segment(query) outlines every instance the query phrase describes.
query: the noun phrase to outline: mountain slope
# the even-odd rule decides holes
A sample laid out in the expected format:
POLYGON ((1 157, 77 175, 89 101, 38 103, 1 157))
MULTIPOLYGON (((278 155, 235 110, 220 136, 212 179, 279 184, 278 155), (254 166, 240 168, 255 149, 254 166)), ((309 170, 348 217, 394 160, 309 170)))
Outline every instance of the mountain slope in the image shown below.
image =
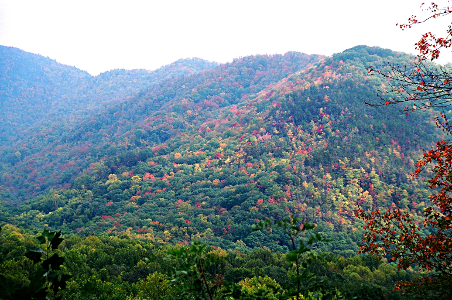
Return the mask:
POLYGON ((0 108, 2 112, 0 115, 0 142, 5 142, 20 131, 32 125, 37 120, 44 118, 47 114, 50 107, 64 95, 71 93, 74 87, 85 84, 90 77, 88 73, 79 70, 73 67, 64 66, 48 58, 25 52, 16 48, 0 46, 0 108))
MULTIPOLYGON (((35 142, 51 145, 17 163, 17 168, 31 172, 9 174, 6 178, 29 183, 21 192, 53 186, 47 176, 38 177, 37 165, 66 172, 67 178, 58 177, 57 171, 49 177, 68 184, 62 189, 56 189, 25 202, 9 216, 8 221, 23 226, 40 226, 44 223, 67 232, 121 234, 126 233, 160 242, 187 243, 193 239, 203 239, 215 245, 230 249, 265 245, 275 250, 287 250, 284 236, 277 232, 252 232, 251 225, 257 220, 267 217, 279 219, 293 214, 317 225, 317 230, 335 239, 325 249, 347 255, 355 252, 362 235, 353 214, 357 203, 369 209, 394 207, 396 203, 415 214, 421 213, 429 192, 423 184, 424 178, 413 180, 408 177, 423 148, 429 147, 439 137, 431 118, 435 112, 419 112, 420 116, 407 115, 395 109, 367 107, 363 102, 373 100, 384 82, 376 77, 367 77, 366 66, 383 64, 385 60, 409 62, 410 56, 383 49, 359 46, 335 55, 331 58, 311 57, 293 53, 283 56, 257 56, 238 60, 192 76, 162 82, 86 122, 85 126, 55 137, 52 145, 48 137, 35 142), (80 177, 77 173, 85 164, 86 168, 80 177), (46 155, 54 159, 46 161, 46 155)), ((11 198, 4 189, 4 199, 11 198)))
POLYGON ((0 116, 0 146, 6 145, 27 135, 32 135, 39 129, 44 131, 51 126, 65 126, 74 119, 105 107, 109 104, 124 100, 141 90, 168 78, 190 75, 216 66, 218 64, 198 59, 183 59, 154 71, 138 70, 115 70, 103 73, 94 77, 85 72, 72 67, 60 64, 53 60, 34 54, 25 52, 16 48, 0 46, 0 108, 2 112, 0 116))
POLYGON ((100 113, 87 116, 71 128, 51 127, 42 130, 21 140, 20 146, 4 149, 2 158, 3 181, 0 177, 0 183, 6 186, 15 194, 18 201, 26 197, 25 190, 29 197, 56 186, 67 184, 81 170, 88 167, 92 163, 127 150, 157 145, 171 137, 211 118, 222 108, 251 97, 270 83, 274 83, 288 75, 303 68, 320 58, 316 55, 310 56, 298 53, 289 53, 284 55, 249 57, 189 76, 170 78, 153 85, 148 89, 129 99, 123 100, 100 113))

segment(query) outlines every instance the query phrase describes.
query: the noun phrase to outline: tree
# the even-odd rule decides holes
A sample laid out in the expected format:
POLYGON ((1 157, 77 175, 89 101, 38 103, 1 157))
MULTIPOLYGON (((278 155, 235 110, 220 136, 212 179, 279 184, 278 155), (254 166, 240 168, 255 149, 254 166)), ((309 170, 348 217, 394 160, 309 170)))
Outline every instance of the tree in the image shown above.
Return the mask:
POLYGON ((144 299, 148 298, 158 300, 166 300, 174 298, 174 294, 168 278, 166 275, 156 272, 147 276, 146 280, 141 280, 136 284, 138 297, 142 297, 144 299))
MULTIPOLYGON (((416 177, 427 168, 432 171, 433 177, 427 182, 433 192, 429 205, 425 208, 421 221, 406 208, 397 207, 389 209, 385 212, 375 211, 369 212, 360 207, 356 211, 356 216, 366 221, 363 245, 358 252, 375 254, 379 257, 386 257, 397 262, 398 268, 406 270, 414 267, 426 273, 421 279, 410 282, 398 282, 395 289, 418 295, 427 295, 431 298, 452 299, 452 215, 452 144, 450 140, 439 140, 434 149, 424 153, 423 158, 417 162, 417 167, 412 176, 416 177)), ((406 112, 435 107, 451 106, 452 94, 452 74, 448 67, 434 65, 431 61, 438 59, 441 50, 452 47, 452 26, 449 24, 446 37, 438 37, 428 31, 415 45, 419 53, 412 65, 402 67, 388 63, 389 68, 378 70, 371 66, 368 69, 370 73, 378 73, 387 79, 389 86, 387 90, 380 92, 380 102, 367 104, 372 105, 391 105, 403 103, 406 112)), ((451 14, 452 6, 447 5, 441 8, 435 2, 424 9, 430 15, 420 20, 415 16, 409 18, 408 23, 399 25, 403 29, 451 14)), ((452 127, 445 114, 441 114, 441 118, 437 118, 437 126, 448 134, 452 134, 452 127)))
POLYGON ((208 253, 205 249, 207 245, 203 244, 196 240, 189 248, 184 247, 171 249, 168 253, 170 258, 173 258, 180 261, 181 263, 178 269, 174 267, 173 277, 172 282, 176 284, 174 288, 179 289, 179 294, 181 297, 185 297, 197 299, 214 299, 215 290, 213 290, 206 278, 206 274, 205 269, 216 262, 216 258, 212 253, 208 253))
MULTIPOLYGON (((364 245, 360 247, 359 252, 374 254, 379 257, 387 257, 391 260, 397 262, 398 268, 406 270, 414 267, 420 271, 426 272, 426 276, 421 279, 410 282, 398 282, 395 287, 402 292, 423 295, 428 294, 431 298, 436 297, 440 299, 452 299, 452 238, 451 234, 452 228, 452 145, 442 140, 436 143, 436 149, 425 152, 423 158, 418 161, 416 170, 412 175, 417 177, 425 169, 428 164, 434 164, 432 171, 434 175, 428 182, 430 188, 436 192, 430 196, 431 205, 424 210, 422 222, 415 218, 408 209, 399 208, 389 209, 385 212, 376 211, 368 212, 359 207, 356 212, 357 217, 363 219, 366 223, 363 241, 364 245)), ((452 135, 452 127, 444 115, 446 122, 438 125, 452 135)))
POLYGON ((281 220, 277 220, 275 225, 268 217, 263 221, 256 222, 253 226, 254 231, 267 229, 280 228, 289 238, 291 243, 292 249, 286 256, 287 262, 295 267, 296 274, 292 279, 297 286, 290 290, 289 294, 294 299, 299 300, 302 294, 307 297, 312 291, 324 299, 341 299, 341 295, 336 290, 332 291, 324 289, 323 280, 315 280, 316 275, 309 269, 317 257, 311 247, 317 243, 331 241, 324 238, 318 233, 314 234, 310 234, 306 241, 301 238, 306 231, 312 230, 317 226, 310 223, 301 224, 301 219, 290 215, 290 217, 281 220), (302 292, 302 281, 308 281, 314 279, 305 286, 305 290, 302 292), (297 248, 297 243, 299 243, 297 248))
MULTIPOLYGON (((416 48, 419 52, 412 64, 403 66, 397 65, 389 62, 386 66, 369 66, 367 71, 371 74, 378 74, 386 78, 388 84, 386 89, 379 92, 380 101, 372 103, 365 103, 372 106, 391 105, 402 103, 405 105, 403 109, 407 112, 433 107, 441 107, 450 106, 452 99, 452 74, 449 67, 436 65, 430 62, 438 59, 442 50, 452 47, 452 26, 449 25, 445 36, 438 36, 430 32, 425 33, 416 44, 416 48)), ((433 1, 430 6, 421 5, 422 10, 428 14, 421 19, 413 15, 409 18, 407 23, 401 24, 396 24, 402 29, 408 29, 414 26, 419 25, 438 18, 447 16, 452 13, 452 7, 449 0, 447 0, 447 5, 441 7, 433 1)))

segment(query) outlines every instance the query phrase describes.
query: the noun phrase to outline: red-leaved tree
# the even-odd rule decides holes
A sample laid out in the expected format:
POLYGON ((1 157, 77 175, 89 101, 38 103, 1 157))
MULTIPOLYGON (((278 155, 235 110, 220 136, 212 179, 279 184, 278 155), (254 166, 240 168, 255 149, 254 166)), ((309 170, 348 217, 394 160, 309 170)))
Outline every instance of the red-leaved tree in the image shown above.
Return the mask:
MULTIPOLYGON (((398 264, 398 268, 406 270, 411 268, 425 272, 427 276, 413 282, 398 282, 396 288, 403 292, 425 296, 434 297, 441 299, 452 299, 452 239, 451 235, 452 227, 452 144, 442 140, 436 143, 435 149, 425 152, 422 159, 417 162, 417 167, 412 175, 417 177, 428 165, 433 164, 432 172, 434 175, 428 182, 430 188, 436 192, 430 196, 430 205, 423 211, 423 221, 419 222, 408 209, 394 208, 384 212, 376 211, 366 211, 360 207, 356 211, 357 216, 366 222, 363 240, 364 245, 360 247, 359 252, 373 254, 379 257, 387 257, 398 264)), ((444 121, 437 124, 451 134, 452 130, 451 126, 445 115, 442 115, 444 121)))
MULTIPOLYGON (((402 66, 388 62, 386 66, 369 66, 367 71, 371 74, 377 74, 388 79, 387 89, 379 91, 380 102, 366 103, 372 106, 391 105, 404 103, 404 110, 408 112, 433 107, 443 107, 451 105, 452 97, 452 73, 449 67, 445 66, 436 65, 431 62, 439 58, 441 51, 446 50, 452 46, 452 25, 449 25, 443 36, 438 36, 431 32, 424 33, 415 46, 419 53, 411 64, 402 66)), ((421 19, 414 15, 409 18, 407 23, 396 25, 403 29, 407 29, 440 18, 449 17, 452 12, 452 6, 450 0, 447 0, 445 5, 441 7, 437 4, 432 2, 430 6, 422 5, 423 11, 427 13, 425 17, 421 19)))
MULTIPOLYGON (((431 168, 433 177, 427 182, 433 193, 423 213, 422 219, 411 214, 409 210, 398 208, 391 208, 386 211, 366 211, 359 206, 355 215, 365 221, 365 232, 359 252, 374 254, 397 262, 399 269, 413 269, 425 272, 421 279, 410 282, 399 282, 395 287, 403 292, 429 299, 452 299, 452 195, 452 141, 445 139, 437 142, 435 148, 426 152, 416 165, 416 169, 412 175, 416 177, 426 168, 431 168)), ((388 63, 389 68, 377 70, 372 66, 368 68, 370 73, 377 73, 387 79, 389 88, 380 92, 380 102, 367 104, 372 105, 391 105, 403 103, 406 112, 452 105, 452 74, 449 67, 436 65, 430 62, 439 57, 441 50, 452 47, 452 28, 450 24, 444 37, 439 37, 429 32, 423 35, 415 45, 419 52, 412 65, 402 67, 388 63)), ((422 6, 430 15, 420 20, 415 16, 410 17, 407 24, 398 25, 404 29, 441 17, 449 16, 452 12, 452 7, 448 4, 442 7, 433 2, 430 6, 422 6)), ((437 125, 448 134, 452 134, 452 127, 444 113, 437 120, 437 125)))

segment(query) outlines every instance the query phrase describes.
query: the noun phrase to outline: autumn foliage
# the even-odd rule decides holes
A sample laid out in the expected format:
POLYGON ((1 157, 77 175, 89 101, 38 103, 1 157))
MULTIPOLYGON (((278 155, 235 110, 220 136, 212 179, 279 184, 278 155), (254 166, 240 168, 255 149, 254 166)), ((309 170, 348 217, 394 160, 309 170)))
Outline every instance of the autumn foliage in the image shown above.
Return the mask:
MULTIPOLYGON (((404 292, 428 293, 434 290, 442 295, 452 296, 451 292, 448 287, 452 282, 452 267, 450 263, 452 258, 452 239, 451 235, 452 223, 451 213, 452 209, 452 144, 448 141, 441 140, 436 143, 435 149, 425 152, 423 158, 418 161, 413 176, 418 177, 421 172, 427 169, 429 165, 433 165, 431 171, 433 176, 428 182, 428 187, 434 191, 430 198, 431 205, 425 208, 422 222, 414 218, 410 211, 398 207, 382 212, 378 210, 367 212, 360 207, 355 214, 366 222, 366 231, 363 240, 364 246, 360 247, 359 253, 370 253, 397 262, 398 268, 406 270, 412 268, 427 272, 428 277, 412 282, 399 282, 396 287, 404 292)), ((442 115, 444 122, 436 124, 449 134, 452 133, 452 128, 445 115, 442 115)))
MULTIPOLYGON (((363 240, 364 246, 360 247, 359 253, 369 253, 397 262, 398 268, 404 270, 417 269, 425 274, 421 279, 410 282, 398 282, 396 289, 416 295, 452 299, 452 239, 451 235, 452 229, 452 142, 448 140, 439 140, 433 149, 426 152, 416 164, 416 168, 412 176, 417 178, 423 171, 433 175, 428 181, 428 187, 432 190, 432 194, 420 220, 409 209, 394 205, 384 212, 379 210, 367 211, 360 206, 355 215, 366 222, 363 240)), ((415 45, 419 53, 416 57, 414 65, 402 67, 388 63, 390 69, 382 70, 372 67, 368 68, 369 73, 378 73, 388 80, 390 88, 380 93, 381 102, 369 105, 392 105, 402 103, 406 104, 404 111, 409 111, 449 106, 452 99, 451 74, 449 68, 437 66, 425 62, 438 59, 441 50, 452 47, 452 27, 448 26, 446 37, 439 37, 430 32, 425 33, 415 45)), ((421 19, 413 15, 406 24, 397 25, 403 29, 451 14, 452 8, 449 4, 441 8, 436 2, 422 10, 429 12, 429 16, 421 19)), ((452 127, 445 114, 441 114, 441 118, 437 118, 437 126, 449 136, 452 132, 452 127)))
MULTIPOLYGON (((447 35, 444 37, 438 36, 432 32, 428 32, 423 34, 420 39, 415 45, 417 50, 419 51, 418 60, 424 60, 428 59, 433 60, 439 58, 440 52, 443 48, 450 48, 452 45, 452 29, 450 26, 446 31, 447 35)), ((432 1, 429 7, 423 2, 421 6, 422 10, 428 12, 428 16, 422 18, 418 18, 417 16, 413 15, 409 18, 407 23, 401 24, 396 24, 402 29, 410 28, 414 25, 424 23, 432 19, 434 19, 447 16, 452 13, 452 6, 449 5, 450 1, 448 0, 446 6, 441 7, 436 3, 432 1)))
MULTIPOLYGON (((431 32, 424 33, 415 45, 415 49, 419 51, 413 62, 407 65, 399 65, 390 61, 385 65, 375 65, 367 67, 369 74, 377 74, 383 77, 387 80, 387 86, 379 91, 380 102, 365 102, 372 106, 381 106, 399 104, 403 104, 407 115, 412 111, 434 107, 445 107, 450 105, 452 98, 451 72, 449 67, 433 64, 430 62, 438 59, 441 51, 452 47, 452 27, 449 25, 444 35, 440 36, 431 32)), ((452 7, 449 0, 446 5, 442 7, 433 2, 428 6, 423 3, 420 8, 427 14, 422 17, 411 16, 406 24, 396 24, 402 29, 407 29, 437 18, 448 16, 452 13, 452 7)))

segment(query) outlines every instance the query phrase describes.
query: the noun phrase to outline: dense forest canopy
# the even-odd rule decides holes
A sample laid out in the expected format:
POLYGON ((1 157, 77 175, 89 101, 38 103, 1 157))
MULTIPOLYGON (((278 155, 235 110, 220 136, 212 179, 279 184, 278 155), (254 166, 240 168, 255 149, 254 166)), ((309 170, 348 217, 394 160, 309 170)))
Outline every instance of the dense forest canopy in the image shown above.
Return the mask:
MULTIPOLYGON (((278 235, 261 235, 248 230, 254 221, 268 216, 277 219, 292 213, 318 225, 320 230, 336 237, 332 249, 341 253, 354 253, 361 225, 356 223, 353 213, 357 200, 369 208, 388 207, 399 201, 416 213, 422 210, 428 192, 422 184, 422 177, 414 181, 408 176, 422 149, 430 146, 437 136, 432 119, 435 113, 426 111, 425 123, 395 110, 367 107, 363 102, 376 97, 376 90, 385 84, 381 79, 367 76, 366 65, 384 65, 385 60, 408 61, 410 56, 384 49, 358 46, 329 58, 292 52, 282 55, 244 57, 222 65, 209 64, 202 60, 180 61, 173 64, 176 70, 191 70, 189 74, 169 76, 157 83, 147 81, 148 87, 132 96, 112 102, 105 109, 86 114, 76 126, 59 127, 57 119, 46 127, 32 127, 20 141, 2 147, 1 171, 2 201, 5 206, 4 220, 22 226, 39 227, 45 225, 68 232, 117 234, 127 229, 145 233, 158 241, 188 242, 196 236, 205 237, 226 248, 231 248, 239 240, 248 245, 266 245, 276 250, 287 247, 278 235), (12 210, 8 208, 12 203, 21 204, 12 210)), ((96 81, 120 81, 123 76, 142 76, 144 71, 118 71, 100 74, 96 81)))
MULTIPOLYGON (((314 251, 328 251, 315 258, 325 274, 352 274, 349 280, 360 280, 361 288, 373 286, 375 295, 384 290, 383 299, 396 298, 388 288, 395 280, 416 275, 399 272, 391 265, 356 256, 363 234, 363 221, 356 218, 354 213, 358 204, 366 210, 404 208, 416 218, 421 215, 431 192, 425 184, 425 174, 415 178, 409 176, 424 149, 430 148, 441 135, 433 123, 437 112, 430 109, 413 116, 400 110, 366 106, 387 83, 384 78, 369 76, 366 68, 370 65, 384 69, 386 61, 409 64, 413 57, 378 47, 357 46, 329 57, 291 52, 281 55, 259 55, 240 58, 224 65, 197 59, 185 59, 151 72, 143 70, 115 70, 93 77, 85 72, 14 48, 0 47, 1 92, 0 191, 0 222, 10 224, 0 238, 11 238, 26 244, 36 244, 25 230, 36 233, 44 228, 59 230, 69 237, 63 247, 69 262, 76 264, 84 254, 83 269, 68 268, 69 273, 78 277, 71 287, 77 296, 85 297, 77 285, 93 280, 109 290, 108 284, 121 285, 123 293, 138 295, 134 286, 153 273, 165 274, 165 262, 159 258, 150 262, 144 252, 160 255, 175 245, 191 245, 197 240, 220 251, 236 251, 236 257, 230 257, 221 274, 228 278, 244 279, 256 276, 269 276, 282 286, 288 286, 286 272, 292 272, 280 255, 294 249, 289 239, 282 230, 254 231, 252 225, 267 218, 273 222, 295 217, 302 223, 314 224, 314 232, 331 241, 316 244, 314 251), (267 250, 271 265, 253 258, 254 252, 267 250), (128 250, 130 257, 121 257, 122 250, 113 255, 115 245, 128 250), (90 247, 102 249, 101 257, 91 257, 90 247), (382 276, 386 279, 384 286, 375 281, 382 276), (243 269, 235 259, 247 265, 243 269)), ((340 289, 356 296, 360 293, 345 284, 340 289)))
POLYGON ((39 130, 44 131, 58 123, 61 127, 69 124, 77 126, 77 122, 69 123, 75 118, 79 121, 78 117, 97 109, 105 109, 107 103, 113 103, 132 96, 141 90, 167 79, 196 73, 214 67, 217 63, 205 61, 197 58, 179 60, 171 64, 154 71, 140 70, 114 70, 102 73, 97 76, 91 76, 86 72, 73 67, 60 64, 53 60, 12 47, 0 46, 0 100, 2 111, 0 118, 2 125, 0 129, 0 146, 7 145, 39 130))

